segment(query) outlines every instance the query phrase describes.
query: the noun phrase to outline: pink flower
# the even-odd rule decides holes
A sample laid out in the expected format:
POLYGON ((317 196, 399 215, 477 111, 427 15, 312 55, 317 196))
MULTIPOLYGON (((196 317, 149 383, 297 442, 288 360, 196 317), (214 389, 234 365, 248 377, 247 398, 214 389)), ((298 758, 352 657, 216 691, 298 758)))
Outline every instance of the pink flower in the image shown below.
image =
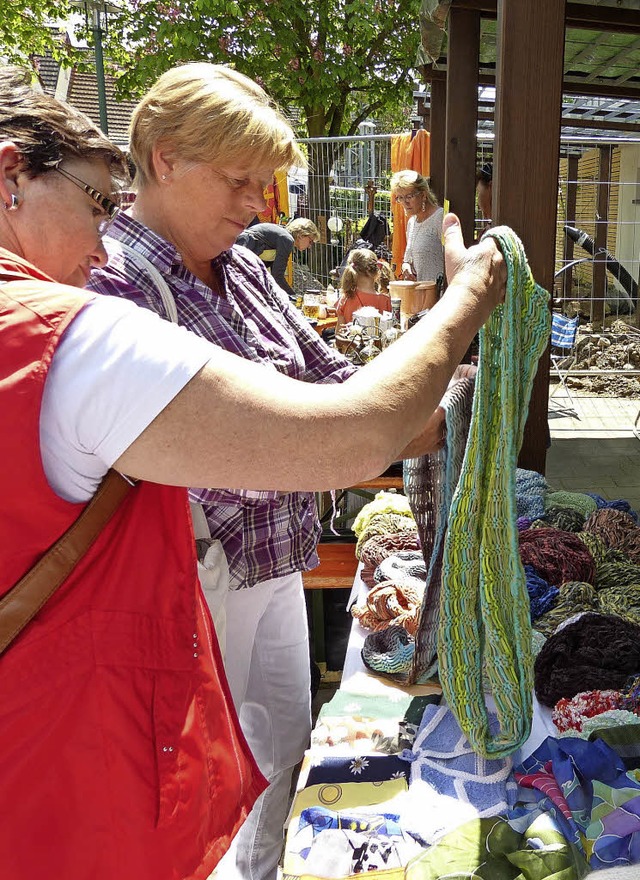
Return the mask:
POLYGON ((297 57, 292 59, 291 59, 288 65, 288 67, 292 70, 298 70, 300 67, 300 61, 297 57))
POLYGON ((322 62, 324 59, 324 52, 320 49, 316 49, 313 53, 313 58, 317 61, 322 62))

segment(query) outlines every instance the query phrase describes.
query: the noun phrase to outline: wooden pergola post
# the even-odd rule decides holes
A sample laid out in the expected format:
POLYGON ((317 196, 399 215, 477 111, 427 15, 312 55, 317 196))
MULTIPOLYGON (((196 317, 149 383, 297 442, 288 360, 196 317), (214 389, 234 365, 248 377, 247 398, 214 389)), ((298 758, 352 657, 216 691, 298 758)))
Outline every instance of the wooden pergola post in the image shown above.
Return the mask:
MULTIPOLYGON (((498 55, 496 81, 496 112, 493 185, 493 222, 509 225, 522 238, 535 279, 549 291, 553 289, 554 275, 558 169, 563 70, 565 15, 565 0, 538 0, 534 3, 517 0, 498 0, 498 55)), ((534 384, 519 465, 544 473, 548 438, 548 405, 549 357, 548 350, 540 361, 534 384)))
POLYGON ((446 75, 434 72, 431 79, 430 114, 430 181, 431 187, 441 205, 445 192, 446 112, 446 75))
MULTIPOLYGON (((577 188, 579 159, 577 155, 569 155, 567 159, 567 186, 566 209, 566 223, 574 227, 576 223, 577 188)), ((564 300, 571 299, 572 289, 573 269, 569 268, 563 274, 562 295, 564 300)), ((564 238, 563 259, 566 265, 574 259, 574 240, 565 234, 564 238)))
POLYGON ((597 189, 594 246, 594 258, 592 274, 592 318, 595 328, 602 328, 604 324, 606 289, 606 261, 604 256, 598 257, 598 252, 607 249, 608 224, 612 149, 610 144, 599 146, 599 159, 597 189))
POLYGON ((446 95, 446 146, 444 195, 449 200, 451 209, 459 216, 466 245, 473 243, 475 212, 475 182, 478 72, 480 36, 480 13, 473 10, 460 9, 453 5, 450 10, 448 34, 448 53, 446 95))

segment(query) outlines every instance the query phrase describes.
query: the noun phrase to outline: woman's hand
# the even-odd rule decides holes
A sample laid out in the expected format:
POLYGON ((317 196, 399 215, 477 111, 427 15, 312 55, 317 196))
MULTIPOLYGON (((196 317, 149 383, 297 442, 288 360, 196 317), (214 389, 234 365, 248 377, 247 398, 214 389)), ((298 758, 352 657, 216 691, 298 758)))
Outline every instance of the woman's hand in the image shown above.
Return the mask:
POLYGON ((418 279, 417 278, 410 263, 404 262, 402 266, 401 272, 403 280, 410 280, 414 281, 418 279))
POLYGON ((462 285, 478 297, 487 298, 493 307, 504 301, 506 288, 506 265, 502 253, 493 238, 487 238, 467 249, 464 244, 461 227, 458 218, 453 214, 447 214, 443 221, 443 227, 445 258, 445 271, 450 286, 454 282, 462 285))

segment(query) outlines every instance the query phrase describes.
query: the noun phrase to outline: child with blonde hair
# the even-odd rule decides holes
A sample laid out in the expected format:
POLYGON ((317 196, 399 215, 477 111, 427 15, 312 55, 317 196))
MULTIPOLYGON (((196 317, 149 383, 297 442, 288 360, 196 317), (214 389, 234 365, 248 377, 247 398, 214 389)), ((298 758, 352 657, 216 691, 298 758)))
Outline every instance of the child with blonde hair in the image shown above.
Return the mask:
POLYGON ((341 278, 341 294, 337 307, 337 328, 346 323, 352 321, 354 312, 364 306, 372 306, 382 312, 391 310, 391 300, 388 292, 384 292, 380 289, 383 284, 388 291, 388 283, 392 278, 391 269, 388 263, 379 260, 375 253, 369 249, 359 248, 351 251, 348 256, 347 263, 341 278))

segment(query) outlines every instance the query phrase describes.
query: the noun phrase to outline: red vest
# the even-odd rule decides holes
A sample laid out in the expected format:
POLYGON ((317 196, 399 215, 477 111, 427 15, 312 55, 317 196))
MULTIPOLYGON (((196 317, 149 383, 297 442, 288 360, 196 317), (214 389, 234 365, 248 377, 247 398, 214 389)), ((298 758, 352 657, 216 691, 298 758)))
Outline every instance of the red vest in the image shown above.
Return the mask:
MULTIPOLYGON (((0 876, 5 880, 176 880, 204 880, 213 869, 265 784, 246 746, 232 704, 210 618, 199 591, 186 490, 141 482, 129 495, 99 538, 64 584, 0 659, 0 876)), ((39 415, 45 377, 61 333, 89 299, 83 291, 54 284, 32 267, 3 252, 0 256, 0 282, 23 280, 0 286, 0 595, 4 594, 77 517, 84 505, 64 502, 50 489, 42 468, 39 445, 39 415)))

